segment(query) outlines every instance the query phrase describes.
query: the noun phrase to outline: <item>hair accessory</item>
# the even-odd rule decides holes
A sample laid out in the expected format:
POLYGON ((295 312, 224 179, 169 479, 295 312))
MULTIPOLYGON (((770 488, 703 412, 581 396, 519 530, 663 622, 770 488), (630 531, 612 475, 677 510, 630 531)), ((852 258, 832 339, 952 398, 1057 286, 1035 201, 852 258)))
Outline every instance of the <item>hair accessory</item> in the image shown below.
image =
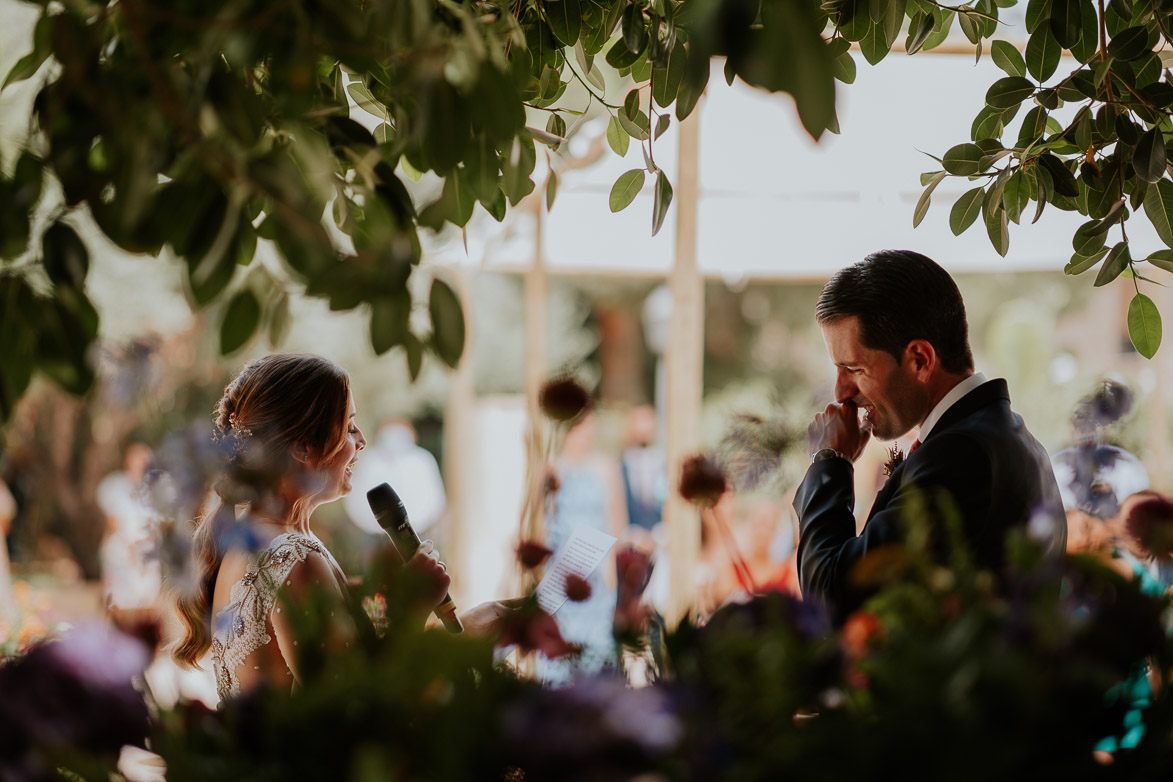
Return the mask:
POLYGON ((237 418, 236 413, 232 413, 229 417, 228 421, 230 430, 233 432, 238 440, 243 440, 253 435, 252 430, 241 424, 237 418))

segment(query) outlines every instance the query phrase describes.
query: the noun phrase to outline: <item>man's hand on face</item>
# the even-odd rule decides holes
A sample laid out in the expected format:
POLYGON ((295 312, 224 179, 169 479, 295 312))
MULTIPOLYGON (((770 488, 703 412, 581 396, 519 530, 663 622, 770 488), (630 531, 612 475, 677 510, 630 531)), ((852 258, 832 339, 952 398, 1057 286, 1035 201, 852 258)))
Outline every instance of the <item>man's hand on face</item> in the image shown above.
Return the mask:
POLYGON ((830 448, 841 453, 853 462, 859 457, 871 436, 871 430, 860 425, 857 405, 853 402, 848 401, 841 403, 830 403, 823 412, 816 414, 808 429, 808 441, 811 455, 825 448, 830 448))

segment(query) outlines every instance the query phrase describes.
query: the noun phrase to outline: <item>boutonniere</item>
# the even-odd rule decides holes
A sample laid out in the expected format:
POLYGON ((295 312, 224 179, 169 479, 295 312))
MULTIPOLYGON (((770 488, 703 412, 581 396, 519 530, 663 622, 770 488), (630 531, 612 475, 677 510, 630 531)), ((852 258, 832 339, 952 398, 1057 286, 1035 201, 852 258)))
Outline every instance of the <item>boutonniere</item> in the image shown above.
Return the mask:
POLYGON ((884 476, 890 476, 894 471, 905 459, 905 453, 898 448, 895 444, 893 447, 887 450, 888 458, 884 466, 884 476))

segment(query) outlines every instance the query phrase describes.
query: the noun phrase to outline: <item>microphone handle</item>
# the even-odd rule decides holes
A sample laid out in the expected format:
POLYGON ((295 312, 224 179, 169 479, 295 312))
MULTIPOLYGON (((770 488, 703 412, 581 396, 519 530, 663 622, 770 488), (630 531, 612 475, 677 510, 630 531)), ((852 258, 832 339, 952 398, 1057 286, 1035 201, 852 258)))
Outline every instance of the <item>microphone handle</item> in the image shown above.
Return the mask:
MULTIPOLYGON (((405 563, 413 557, 419 548, 421 542, 418 535, 410 524, 404 511, 388 524, 382 524, 383 528, 388 534, 405 563)), ((453 634, 459 634, 463 632, 463 627, 456 613, 456 607, 450 593, 446 593, 442 601, 434 610, 435 615, 439 618, 449 632, 453 634)))

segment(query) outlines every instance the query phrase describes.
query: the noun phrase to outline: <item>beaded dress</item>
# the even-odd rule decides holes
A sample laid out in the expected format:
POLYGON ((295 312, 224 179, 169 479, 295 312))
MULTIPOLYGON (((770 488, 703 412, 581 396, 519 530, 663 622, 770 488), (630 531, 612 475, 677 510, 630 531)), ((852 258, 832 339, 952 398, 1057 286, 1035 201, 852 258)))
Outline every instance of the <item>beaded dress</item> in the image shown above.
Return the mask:
POLYGON ((215 615, 213 626, 212 657, 218 695, 222 701, 242 693, 237 668, 254 652, 272 642, 270 615, 274 610, 281 611, 283 607, 276 605, 278 589, 288 581, 289 573, 312 552, 320 554, 333 564, 335 560, 325 547, 315 538, 296 532, 289 532, 276 536, 266 548, 250 556, 246 572, 231 589, 229 604, 215 615))

